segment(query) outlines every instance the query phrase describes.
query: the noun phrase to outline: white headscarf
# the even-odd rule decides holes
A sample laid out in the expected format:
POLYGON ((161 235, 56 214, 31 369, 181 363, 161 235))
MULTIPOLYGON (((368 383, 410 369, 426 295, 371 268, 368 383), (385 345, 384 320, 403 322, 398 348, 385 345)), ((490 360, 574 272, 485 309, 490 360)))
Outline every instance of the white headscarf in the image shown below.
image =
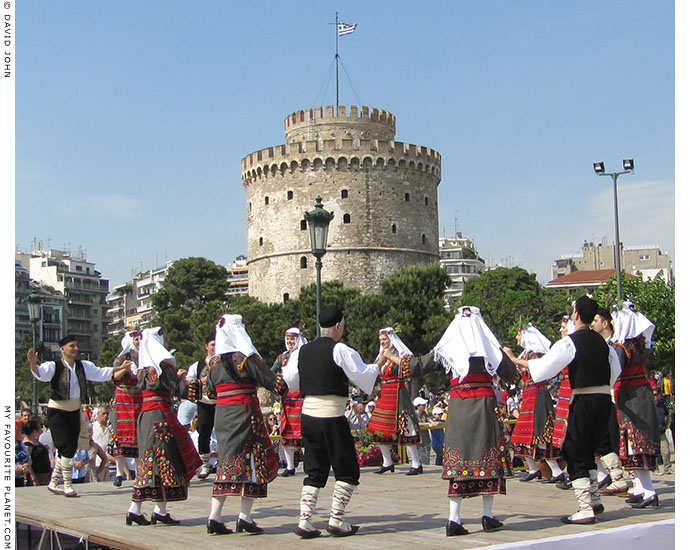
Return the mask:
POLYGON ((286 351, 291 352, 299 349, 303 345, 307 343, 306 339, 303 335, 300 329, 296 327, 292 327, 285 331, 285 343, 286 351), (295 336, 295 343, 292 349, 288 346, 287 337, 288 333, 295 336))
POLYGON ((623 304, 622 309, 612 312, 612 316, 614 321, 614 333, 612 339, 614 342, 623 343, 628 339, 635 338, 641 335, 645 336, 645 346, 649 349, 651 342, 651 338, 656 326, 639 311, 635 309, 633 303, 627 300, 623 304))
POLYGON ((139 353, 139 363, 138 368, 141 369, 152 367, 155 369, 156 373, 160 375, 162 371, 160 364, 165 361, 169 362, 175 367, 176 363, 174 358, 170 352, 164 347, 162 331, 159 326, 143 330, 140 342, 139 353))
POLYGON ((563 316, 562 321, 566 319, 566 326, 567 334, 565 335, 570 335, 576 331, 576 327, 574 322, 570 316, 566 314, 566 315, 563 316))
MULTIPOLYGON (((413 354, 406 345, 396 333, 393 327, 388 327, 380 329, 379 333, 385 333, 389 337, 391 345, 396 349, 400 357, 407 355, 412 356, 413 354)), ((383 347, 380 346, 379 354, 383 351, 383 347)))
POLYGON ((486 371, 493 377, 502 359, 502 354, 500 344, 484 321, 479 308, 471 306, 462 306, 434 349, 434 360, 443 364, 447 372, 458 378, 464 378, 469 370, 469 357, 483 357, 486 371))
POLYGON ((133 335, 140 333, 136 331, 126 331, 121 341, 121 345, 122 351, 118 355, 118 357, 122 357, 128 353, 133 352, 138 353, 138 348, 134 344, 134 340, 133 335))
POLYGON ((216 345, 215 349, 217 356, 226 353, 239 352, 248 357, 253 354, 260 355, 254 346, 249 335, 246 331, 241 315, 237 314, 223 314, 216 325, 216 345))
POLYGON ((520 357, 527 354, 529 352, 544 354, 548 351, 551 345, 551 341, 542 334, 532 323, 528 323, 528 325, 522 328, 520 345, 522 346, 524 350, 520 357))

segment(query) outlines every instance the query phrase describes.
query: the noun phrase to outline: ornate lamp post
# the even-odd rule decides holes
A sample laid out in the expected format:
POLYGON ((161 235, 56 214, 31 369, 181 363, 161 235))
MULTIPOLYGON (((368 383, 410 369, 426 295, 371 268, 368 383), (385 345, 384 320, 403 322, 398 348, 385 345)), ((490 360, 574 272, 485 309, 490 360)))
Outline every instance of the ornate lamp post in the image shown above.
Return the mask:
POLYGON ((322 198, 318 195, 316 199, 315 209, 309 212, 305 212, 304 219, 308 222, 311 245, 311 251, 316 260, 316 316, 317 320, 316 327, 316 338, 320 337, 320 327, 318 319, 320 314, 321 304, 321 270, 322 266, 321 257, 325 255, 326 250, 329 225, 335 213, 326 211, 321 203, 322 198))
POLYGON ((617 187, 617 179, 619 175, 634 173, 634 159, 623 159, 623 165, 624 171, 618 172, 606 173, 604 162, 597 162, 593 163, 595 173, 599 176, 610 176, 613 182, 614 210, 615 237, 614 262, 614 266, 616 270, 617 282, 617 303, 620 308, 622 301, 622 296, 621 279, 622 275, 620 253, 619 226, 618 210, 617 187))
MULTIPOLYGON (((33 349, 36 350, 36 325, 41 319, 41 307, 42 297, 33 290, 25 299, 28 307, 30 321, 32 326, 32 333, 33 349)), ((37 390, 36 379, 32 375, 32 415, 38 415, 37 398, 37 390)))

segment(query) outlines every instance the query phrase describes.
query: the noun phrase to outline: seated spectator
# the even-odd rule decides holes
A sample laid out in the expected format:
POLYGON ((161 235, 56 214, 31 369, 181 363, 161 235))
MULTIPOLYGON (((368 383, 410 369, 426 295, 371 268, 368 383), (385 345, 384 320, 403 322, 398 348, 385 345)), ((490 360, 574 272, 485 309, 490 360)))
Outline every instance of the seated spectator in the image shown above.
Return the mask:
POLYGON ((435 455, 435 465, 442 465, 444 443, 445 439, 445 432, 444 428, 445 422, 443 421, 444 411, 443 409, 436 407, 432 411, 433 420, 429 423, 430 427, 431 447, 435 455))
POLYGON ((17 440, 15 442, 15 487, 22 487, 30 485, 33 485, 32 465, 30 453, 21 441, 17 440))
POLYGON ((360 398, 356 398, 351 400, 345 412, 345 416, 348 420, 351 430, 358 431, 365 428, 370 418, 370 416, 365 409, 365 404, 360 398))

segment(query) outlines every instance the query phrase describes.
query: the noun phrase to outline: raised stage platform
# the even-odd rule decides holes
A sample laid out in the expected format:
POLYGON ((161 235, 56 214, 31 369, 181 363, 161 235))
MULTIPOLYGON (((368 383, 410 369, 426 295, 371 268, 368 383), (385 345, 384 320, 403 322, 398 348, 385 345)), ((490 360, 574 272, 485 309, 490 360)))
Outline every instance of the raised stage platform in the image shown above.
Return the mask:
MULTIPOLYGON (((267 531, 261 535, 234 534, 223 536, 207 536, 205 525, 210 506, 212 479, 192 481, 188 501, 170 503, 168 511, 183 523, 178 526, 126 526, 124 519, 130 503, 132 480, 117 489, 109 482, 78 485, 79 499, 50 494, 46 487, 21 488, 16 491, 16 518, 20 531, 30 525, 83 538, 89 547, 107 546, 111 548, 165 550, 202 547, 210 549, 241 545, 243 550, 341 548, 345 545, 351 550, 389 549, 402 550, 485 548, 553 548, 557 545, 559 550, 604 548, 616 550, 634 542, 637 548, 672 549, 675 524, 675 482, 673 476, 653 476, 660 501, 660 507, 634 510, 619 497, 602 497, 606 509, 596 525, 588 526, 564 525, 558 519, 575 511, 574 493, 538 481, 520 482, 521 473, 508 480, 507 496, 495 496, 494 513, 506 526, 496 533, 484 533, 481 528, 482 498, 472 498, 463 500, 461 514, 469 535, 458 537, 445 537, 445 525, 448 509, 447 482, 440 478, 440 466, 424 466, 425 474, 406 477, 407 466, 403 465, 395 473, 373 474, 374 468, 363 468, 359 487, 347 511, 347 520, 361 526, 359 533, 346 539, 333 538, 325 533, 319 539, 303 540, 292 533, 298 521, 298 504, 303 478, 300 470, 295 477, 279 478, 269 485, 269 498, 257 500, 253 510, 254 520, 267 531), (655 541, 651 546, 644 544, 648 540, 655 541)), ((314 523, 321 530, 327 525, 333 481, 332 476, 320 497, 314 523)), ((228 497, 223 518, 233 530, 239 507, 239 499, 228 497)), ((149 518, 154 504, 143 503, 143 512, 149 518)), ((32 536, 34 549, 38 541, 35 529, 32 536)))

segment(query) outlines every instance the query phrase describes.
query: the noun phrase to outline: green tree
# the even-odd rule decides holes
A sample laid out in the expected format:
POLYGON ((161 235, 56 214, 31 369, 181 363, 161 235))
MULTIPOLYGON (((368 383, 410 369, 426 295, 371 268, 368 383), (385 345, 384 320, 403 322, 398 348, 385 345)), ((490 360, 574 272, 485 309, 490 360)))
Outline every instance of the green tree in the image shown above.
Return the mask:
POLYGON ((553 341, 559 338, 557 330, 561 317, 569 308, 570 300, 565 293, 544 288, 536 281, 536 275, 518 267, 509 268, 501 267, 485 272, 479 277, 471 279, 467 282, 460 304, 479 307, 486 322, 500 342, 510 346, 514 346, 515 327, 518 320, 531 321, 549 338, 553 341))
POLYGON ((202 353, 205 335, 210 332, 218 317, 225 309, 227 285, 227 272, 224 267, 204 258, 191 257, 178 260, 173 263, 161 285, 161 289, 152 296, 152 305, 156 315, 156 323, 163 328, 167 346, 176 350, 175 356, 179 367, 184 368, 202 353))
MULTIPOLYGON (((675 281, 667 284, 661 272, 652 280, 645 280, 640 272, 635 277, 623 276, 621 283, 622 298, 633 302, 634 306, 655 324, 655 330, 652 338, 654 346, 649 358, 649 367, 669 374, 673 373, 675 365, 675 281)), ((616 303, 617 291, 616 277, 614 274, 607 283, 602 283, 592 296, 602 307, 611 307, 616 303)))
MULTIPOLYGON (((26 356, 27 350, 33 346, 33 340, 31 334, 25 334, 22 339, 20 349, 15 352, 15 399, 18 404, 21 400, 30 405, 32 400, 32 390, 34 377, 32 376, 26 356)), ((47 383, 36 381, 38 403, 45 402, 49 399, 49 386, 47 383)), ((39 363, 48 359, 49 355, 49 350, 41 340, 36 343, 36 350, 39 356, 39 363)))

